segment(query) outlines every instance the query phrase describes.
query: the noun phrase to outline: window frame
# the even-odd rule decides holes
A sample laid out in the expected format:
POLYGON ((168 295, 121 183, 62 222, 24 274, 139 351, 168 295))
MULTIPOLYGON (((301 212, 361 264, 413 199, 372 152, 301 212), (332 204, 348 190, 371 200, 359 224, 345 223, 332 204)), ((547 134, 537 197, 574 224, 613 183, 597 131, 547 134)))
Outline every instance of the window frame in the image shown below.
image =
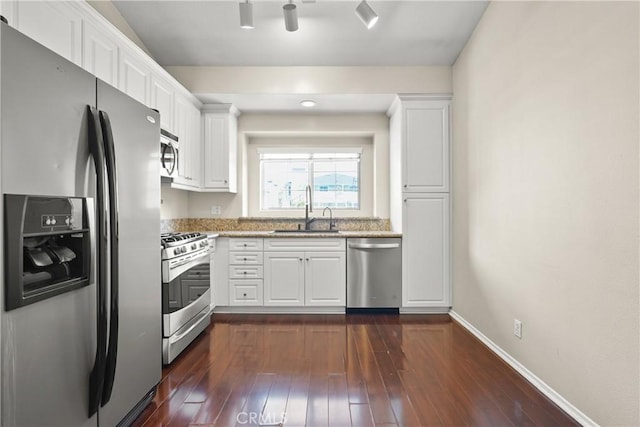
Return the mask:
MULTIPOLYGON (((281 207, 267 208, 264 206, 263 191, 265 179, 264 178, 264 162, 293 161, 308 162, 307 179, 307 185, 311 185, 313 196, 313 203, 316 200, 315 195, 314 164, 317 162, 333 162, 342 160, 338 158, 316 159, 312 156, 316 154, 326 153, 337 154, 341 153, 350 154, 357 154, 357 158, 344 158, 345 161, 357 161, 357 179, 358 183, 357 200, 357 208, 351 207, 330 207, 330 209, 340 212, 341 211, 362 212, 362 183, 361 179, 362 171, 362 159, 363 151, 362 147, 308 147, 303 148, 291 147, 261 147, 257 149, 259 168, 259 212, 281 212, 292 211, 296 212, 304 210, 304 207, 300 208, 294 207, 281 207), (291 155, 300 154, 304 154, 310 156, 306 159, 285 158, 279 159, 263 159, 263 154, 287 154, 291 155)), ((314 207, 312 203, 311 208, 320 209, 324 209, 324 207, 314 207)))

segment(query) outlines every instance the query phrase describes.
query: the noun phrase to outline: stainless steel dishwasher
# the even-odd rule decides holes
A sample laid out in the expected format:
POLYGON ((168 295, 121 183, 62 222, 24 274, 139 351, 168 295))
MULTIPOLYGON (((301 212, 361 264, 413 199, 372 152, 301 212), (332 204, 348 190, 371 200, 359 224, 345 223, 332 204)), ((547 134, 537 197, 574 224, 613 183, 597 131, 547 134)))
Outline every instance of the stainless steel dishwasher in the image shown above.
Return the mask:
POLYGON ((402 272, 402 259, 401 238, 353 238, 347 240, 347 308, 397 308, 401 306, 402 272))

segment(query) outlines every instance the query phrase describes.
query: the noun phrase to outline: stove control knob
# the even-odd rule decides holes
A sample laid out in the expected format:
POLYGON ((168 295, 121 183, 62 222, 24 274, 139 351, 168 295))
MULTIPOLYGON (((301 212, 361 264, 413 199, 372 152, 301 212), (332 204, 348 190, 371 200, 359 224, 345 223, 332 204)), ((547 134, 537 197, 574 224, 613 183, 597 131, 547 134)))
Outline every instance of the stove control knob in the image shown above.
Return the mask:
POLYGON ((194 242, 191 246, 192 251, 193 250, 197 249, 197 246, 194 242))
POLYGON ((181 253, 180 248, 177 248, 173 250, 174 254, 175 255, 179 255, 181 253))
POLYGON ((184 245, 181 249, 182 254, 183 253, 186 253, 187 251, 187 249, 184 245))

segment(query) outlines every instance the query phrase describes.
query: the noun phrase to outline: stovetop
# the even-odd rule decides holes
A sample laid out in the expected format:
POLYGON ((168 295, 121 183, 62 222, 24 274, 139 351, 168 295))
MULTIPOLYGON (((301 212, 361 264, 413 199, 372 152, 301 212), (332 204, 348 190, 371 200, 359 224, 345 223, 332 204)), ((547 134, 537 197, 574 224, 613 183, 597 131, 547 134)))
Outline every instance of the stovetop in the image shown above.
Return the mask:
POLYGON ((164 248, 183 245, 189 243, 193 241, 197 241, 207 239, 207 236, 201 233, 197 232, 191 233, 165 233, 161 234, 161 243, 164 248))
POLYGON ((172 262, 181 262, 201 255, 209 251, 209 244, 207 235, 196 232, 194 233, 169 233, 161 234, 161 260, 172 260, 172 262))

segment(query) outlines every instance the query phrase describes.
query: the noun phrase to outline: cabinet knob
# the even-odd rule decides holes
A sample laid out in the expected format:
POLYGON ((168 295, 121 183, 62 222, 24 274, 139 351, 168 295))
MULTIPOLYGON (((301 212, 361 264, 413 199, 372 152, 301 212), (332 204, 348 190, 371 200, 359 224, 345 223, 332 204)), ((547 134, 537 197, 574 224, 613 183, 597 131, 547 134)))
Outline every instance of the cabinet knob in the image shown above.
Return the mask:
POLYGON ((247 295, 246 293, 245 293, 243 293, 243 297, 245 297, 246 299, 247 295))
POLYGON ((242 259, 245 261, 247 261, 247 258, 245 257, 242 259))
POLYGON ((299 258, 299 261, 303 261, 303 258, 299 258))
POLYGON ((406 184, 404 184, 403 187, 406 188, 409 186, 406 184))
POLYGON ((306 261, 309 261, 311 259, 307 258, 306 257, 306 261))
POLYGON ((225 185, 227 182, 228 184, 228 180, 224 180, 225 185))
POLYGON ((245 243, 242 245, 245 247, 247 247, 247 244, 245 243))
POLYGON ((247 273, 247 271, 244 271, 243 274, 246 275, 247 273))
POLYGON ((405 204, 407 201, 407 199, 402 200, 404 201, 405 204))

